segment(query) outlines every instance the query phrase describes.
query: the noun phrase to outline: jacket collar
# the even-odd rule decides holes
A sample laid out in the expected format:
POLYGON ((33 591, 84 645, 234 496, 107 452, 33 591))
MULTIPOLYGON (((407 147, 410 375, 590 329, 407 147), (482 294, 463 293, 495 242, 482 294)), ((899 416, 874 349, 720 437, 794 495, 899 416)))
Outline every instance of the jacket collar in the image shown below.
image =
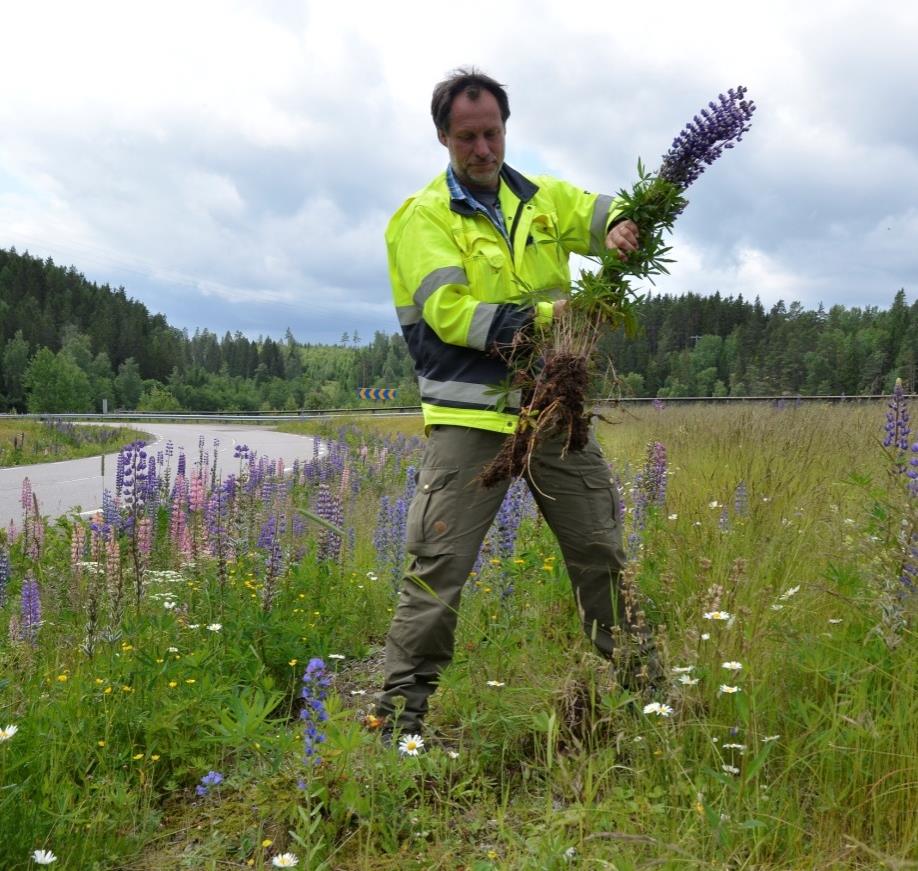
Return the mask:
MULTIPOLYGON (((520 173, 505 163, 501 168, 500 177, 517 199, 523 202, 528 202, 538 190, 538 186, 520 173)), ((462 196, 453 196, 451 190, 450 205, 451 210, 461 215, 470 216, 475 214, 476 210, 466 197, 462 196)))

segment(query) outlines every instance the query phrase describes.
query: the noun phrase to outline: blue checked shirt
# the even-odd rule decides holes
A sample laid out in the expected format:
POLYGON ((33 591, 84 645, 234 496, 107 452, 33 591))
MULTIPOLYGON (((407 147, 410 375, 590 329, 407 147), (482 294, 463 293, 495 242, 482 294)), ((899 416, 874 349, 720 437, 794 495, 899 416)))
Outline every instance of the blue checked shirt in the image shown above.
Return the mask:
POLYGON ((493 210, 489 208, 477 200, 466 187, 461 184, 456 177, 453 168, 449 164, 446 174, 446 179, 451 199, 465 201, 470 207, 486 216, 501 233, 512 249, 512 247, 505 221, 498 199, 493 210))

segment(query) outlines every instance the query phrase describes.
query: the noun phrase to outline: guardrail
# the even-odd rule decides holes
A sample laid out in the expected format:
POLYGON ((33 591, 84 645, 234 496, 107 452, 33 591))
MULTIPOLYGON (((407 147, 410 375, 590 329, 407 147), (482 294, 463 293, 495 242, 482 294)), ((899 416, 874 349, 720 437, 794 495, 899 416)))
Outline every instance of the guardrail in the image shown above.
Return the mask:
MULTIPOLYGON (((421 406, 371 407, 285 411, 167 413, 163 412, 126 412, 118 411, 106 413, 0 414, 0 419, 73 420, 85 421, 156 421, 195 422, 205 420, 225 422, 268 423, 313 420, 351 416, 379 416, 420 415, 421 406)), ((699 403, 704 404, 724 404, 744 402, 785 404, 811 402, 834 403, 852 403, 889 401, 889 394, 877 394, 853 396, 845 395, 775 395, 711 397, 666 397, 659 400, 667 404, 699 403)), ((594 405, 647 405, 657 401, 656 397, 601 397, 590 400, 594 405)), ((918 399, 918 394, 903 394, 906 399, 918 399)))

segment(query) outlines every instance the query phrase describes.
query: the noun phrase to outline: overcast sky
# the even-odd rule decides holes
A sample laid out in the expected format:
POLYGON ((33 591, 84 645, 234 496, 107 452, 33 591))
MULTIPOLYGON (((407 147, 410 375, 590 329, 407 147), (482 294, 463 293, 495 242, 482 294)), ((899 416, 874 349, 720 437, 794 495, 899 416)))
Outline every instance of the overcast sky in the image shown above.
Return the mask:
POLYGON ((758 107, 749 136, 698 180, 673 238, 675 263, 660 292, 760 296, 767 308, 777 301, 888 307, 900 286, 914 302, 918 281, 918 4, 902 2, 578 2, 314 2, 51 2, 3 3, 0 61, 0 244, 76 267, 91 280, 123 288, 176 326, 282 337, 288 326, 299 341, 332 342, 356 330, 363 341, 398 329, 387 284, 383 232, 390 213, 447 164, 428 115, 431 87, 453 67, 474 63, 508 85, 511 103, 506 160, 522 172, 549 172, 590 189, 612 193, 633 181, 638 156, 653 168, 685 122, 720 91, 744 83, 758 107))

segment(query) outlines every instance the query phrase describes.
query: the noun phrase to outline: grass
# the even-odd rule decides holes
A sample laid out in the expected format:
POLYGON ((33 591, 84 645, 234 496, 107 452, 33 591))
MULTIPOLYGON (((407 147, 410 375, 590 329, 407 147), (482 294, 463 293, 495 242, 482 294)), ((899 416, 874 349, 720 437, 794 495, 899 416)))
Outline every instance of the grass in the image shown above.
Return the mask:
POLYGON ((512 557, 490 553, 468 589, 460 616, 456 657, 431 705, 432 751, 413 759, 385 749, 364 722, 381 679, 381 645, 394 607, 392 542, 380 554, 372 543, 383 496, 394 502, 420 457, 420 419, 379 419, 327 429, 329 459, 298 468, 299 483, 288 489, 265 468, 241 461, 223 543, 236 554, 224 560, 207 553, 204 509, 184 504, 185 548, 169 532, 176 510, 167 497, 154 513, 154 542, 138 596, 130 537, 123 531, 106 543, 89 531, 81 566, 72 561, 73 520, 47 530, 38 552, 26 539, 0 545, 12 564, 1 608, 0 649, 0 727, 16 724, 19 732, 0 744, 0 836, 7 868, 28 868, 32 849, 50 848, 67 868, 266 868, 283 850, 297 853, 300 869, 537 869, 570 868, 801 869, 918 868, 918 678, 913 597, 900 597, 904 523, 914 524, 915 505, 882 446, 882 406, 682 407, 615 412, 599 435, 622 482, 634 559, 629 575, 643 596, 672 680, 655 700, 672 708, 670 717, 643 713, 644 703, 619 687, 580 633, 563 564, 549 533, 536 517, 522 521, 512 557), (303 759, 303 667, 315 656, 333 673, 317 764, 303 759), (642 529, 634 530, 635 483, 652 441, 665 445, 669 464, 665 505, 647 509, 642 529), (347 534, 339 560, 320 559, 329 542, 319 526, 298 527, 293 505, 315 507, 321 486, 341 501, 347 534), (45 612, 34 642, 15 633, 25 576, 37 579, 45 612), (270 513, 283 518, 281 571, 271 569, 263 526, 270 513), (209 770, 225 778, 202 797, 194 790, 209 770))
POLYGON ((153 440, 151 436, 138 432, 132 428, 117 426, 82 426, 59 420, 48 419, 44 421, 0 419, 0 467, 8 467, 81 458, 116 452, 125 444, 138 438, 153 440))

